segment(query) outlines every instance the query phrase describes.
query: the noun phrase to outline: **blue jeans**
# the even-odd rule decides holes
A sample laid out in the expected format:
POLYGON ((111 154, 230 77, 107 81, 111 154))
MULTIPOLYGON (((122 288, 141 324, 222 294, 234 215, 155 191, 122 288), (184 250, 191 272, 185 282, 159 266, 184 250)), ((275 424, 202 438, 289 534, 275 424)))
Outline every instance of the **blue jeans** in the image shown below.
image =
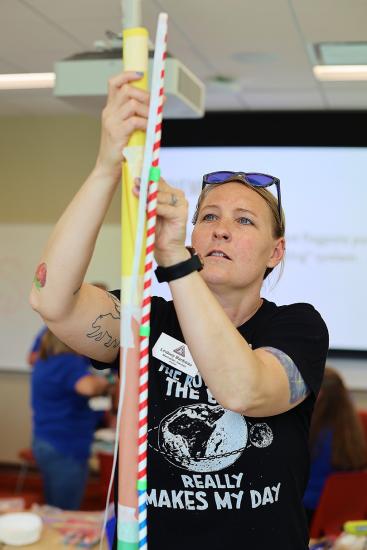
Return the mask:
POLYGON ((45 498, 47 504, 67 510, 78 510, 80 507, 86 484, 88 473, 88 461, 78 460, 70 456, 66 456, 57 451, 52 445, 43 440, 35 438, 33 442, 32 449, 37 463, 43 477, 45 498))

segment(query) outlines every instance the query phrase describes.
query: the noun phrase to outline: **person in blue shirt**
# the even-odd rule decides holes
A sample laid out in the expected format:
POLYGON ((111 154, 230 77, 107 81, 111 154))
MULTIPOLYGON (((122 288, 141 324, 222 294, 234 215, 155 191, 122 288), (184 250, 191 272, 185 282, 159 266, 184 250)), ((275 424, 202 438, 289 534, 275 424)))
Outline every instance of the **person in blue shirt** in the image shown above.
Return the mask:
POLYGON ((39 358, 35 361, 31 376, 31 402, 33 414, 33 435, 32 450, 43 478, 46 503, 63 509, 74 510, 79 509, 83 496, 88 474, 88 460, 94 433, 99 416, 89 406, 88 401, 90 397, 105 394, 109 387, 108 381, 103 377, 91 374, 89 359, 77 354, 57 338, 50 330, 46 329, 41 339, 39 358))
POLYGON ((305 492, 303 501, 310 524, 320 499, 326 481, 329 475, 337 471, 350 471, 363 469, 367 464, 367 453, 365 437, 359 416, 343 380, 338 371, 326 365, 323 381, 318 398, 316 402, 311 422, 310 437, 311 464, 309 481, 305 492))
POLYGON ((35 337, 32 343, 32 345, 28 353, 27 360, 28 363, 30 367, 33 367, 35 363, 39 357, 39 353, 41 345, 41 340, 47 329, 47 325, 44 325, 38 332, 35 337))

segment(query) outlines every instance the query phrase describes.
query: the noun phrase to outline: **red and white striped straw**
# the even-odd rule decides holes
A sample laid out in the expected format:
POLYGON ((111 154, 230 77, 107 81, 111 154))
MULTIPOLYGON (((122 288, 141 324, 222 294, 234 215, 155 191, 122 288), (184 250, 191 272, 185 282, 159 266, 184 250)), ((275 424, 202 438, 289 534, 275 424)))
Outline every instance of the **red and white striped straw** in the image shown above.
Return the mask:
POLYGON ((159 159, 163 110, 165 65, 167 44, 167 14, 160 14, 158 24, 156 40, 151 97, 151 102, 155 99, 157 104, 154 131, 153 151, 149 181, 147 203, 146 253, 145 258, 144 280, 140 332, 140 358, 139 381, 139 424, 138 447, 138 513, 139 535, 139 549, 147 549, 147 453, 148 443, 147 439, 148 427, 148 377, 149 355, 149 342, 152 280, 156 218, 156 211, 159 175, 159 159))

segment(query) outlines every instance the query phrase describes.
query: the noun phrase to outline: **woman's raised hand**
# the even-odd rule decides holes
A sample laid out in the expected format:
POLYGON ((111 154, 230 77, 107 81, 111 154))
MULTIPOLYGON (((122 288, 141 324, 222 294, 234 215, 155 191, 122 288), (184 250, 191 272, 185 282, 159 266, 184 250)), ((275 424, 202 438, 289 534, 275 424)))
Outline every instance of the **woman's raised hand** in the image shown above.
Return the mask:
POLYGON ((131 135, 136 130, 146 130, 149 111, 149 104, 150 94, 146 91, 134 87, 132 84, 142 78, 142 74, 133 72, 123 72, 109 80, 107 103, 102 113, 102 119, 101 138, 99 151, 97 159, 96 167, 106 175, 111 175, 115 178, 119 178, 121 174, 121 163, 123 159, 123 149, 126 146, 131 135))
MULTIPOLYGON (((185 246, 187 218, 188 214, 188 203, 183 191, 171 186, 161 177, 158 185, 157 208, 157 217, 155 243, 155 258, 158 264, 162 266, 169 266, 187 259, 189 254, 185 246)), ((139 193, 139 185, 137 184, 133 191, 137 196, 139 193)))
MULTIPOLYGON (((97 171, 105 176, 113 178, 116 183, 121 175, 121 166, 123 158, 123 149, 127 144, 132 133, 136 130, 146 130, 148 121, 150 94, 132 85, 142 77, 141 73, 129 72, 124 72, 109 80, 107 104, 102 113, 102 123, 100 147, 96 164, 97 171)), ((159 183, 158 195, 156 237, 155 254, 157 262, 161 265, 169 265, 181 260, 182 255, 186 256, 185 241, 188 206, 184 193, 181 190, 171 187, 162 178, 159 183)), ((138 185, 133 191, 137 196, 139 191, 138 185)))

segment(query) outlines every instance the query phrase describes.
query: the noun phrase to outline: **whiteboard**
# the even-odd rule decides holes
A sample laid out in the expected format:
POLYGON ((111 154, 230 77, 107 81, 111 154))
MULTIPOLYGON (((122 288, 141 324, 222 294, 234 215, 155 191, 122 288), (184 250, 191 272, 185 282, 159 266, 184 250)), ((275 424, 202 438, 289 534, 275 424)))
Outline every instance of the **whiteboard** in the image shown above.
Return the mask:
POLYGON ((367 188, 364 170, 367 163, 367 148, 339 147, 182 147, 162 149, 161 160, 164 176, 170 183, 191 193, 190 205, 192 214, 195 201, 193 197, 200 182, 200 176, 211 171, 224 170, 263 172, 277 176, 281 181, 282 201, 286 218, 286 250, 284 271, 279 280, 276 269, 265 282, 262 291, 262 296, 280 305, 298 302, 309 302, 320 312, 328 327, 330 336, 330 348, 352 351, 367 351, 366 321, 367 291, 366 279, 367 269, 367 231, 366 218, 367 188))

